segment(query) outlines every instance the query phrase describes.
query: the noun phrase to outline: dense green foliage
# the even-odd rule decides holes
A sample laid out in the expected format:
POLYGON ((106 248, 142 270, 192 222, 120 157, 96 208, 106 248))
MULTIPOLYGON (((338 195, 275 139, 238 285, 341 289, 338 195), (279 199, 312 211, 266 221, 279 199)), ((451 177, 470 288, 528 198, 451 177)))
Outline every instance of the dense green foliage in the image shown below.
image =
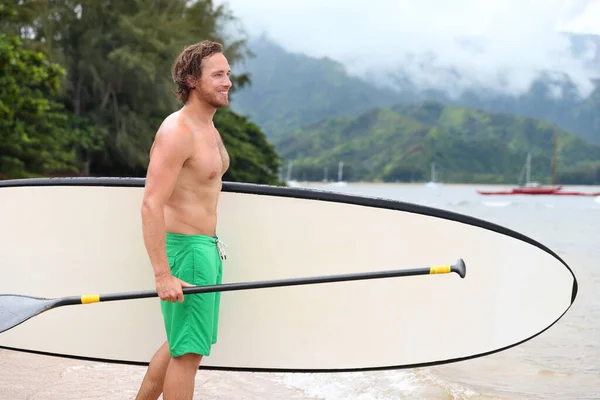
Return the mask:
POLYGON ((344 161, 344 180, 421 181, 430 179, 430 165, 435 163, 444 182, 492 182, 517 183, 521 177, 528 151, 532 152, 532 179, 547 183, 551 183, 554 135, 557 140, 557 183, 600 183, 600 146, 593 145, 548 123, 523 117, 444 105, 437 102, 426 102, 419 105, 402 105, 373 109, 356 117, 334 117, 295 131, 289 135, 275 138, 274 142, 281 156, 293 163, 293 179, 322 180, 326 166, 331 178, 335 178, 331 171, 337 171, 338 161, 344 161))
MULTIPOLYGON (((160 0, 105 1, 87 0, 33 0, 25 1, 9 0, 6 4, 18 13, 11 19, 2 19, 2 30, 20 38, 27 50, 33 51, 31 61, 41 53, 62 69, 49 69, 47 81, 51 82, 52 90, 37 90, 35 95, 56 106, 39 106, 36 120, 20 114, 13 114, 12 124, 1 135, 11 135, 10 146, 19 146, 13 136, 22 136, 15 127, 43 132, 47 138, 56 137, 57 144, 46 144, 27 157, 12 152, 10 164, 40 173, 51 174, 57 170, 42 157, 42 151, 50 151, 53 146, 69 146, 66 156, 49 155, 47 159, 60 164, 55 167, 76 167, 78 172, 85 175, 144 176, 148 161, 148 154, 155 133, 164 118, 179 107, 172 92, 175 87, 171 79, 170 67, 177 54, 186 46, 203 39, 217 40, 224 44, 224 52, 233 68, 249 54, 245 39, 229 37, 222 28, 235 19, 225 6, 215 6, 212 1, 160 0), (45 165, 38 167, 31 163, 33 159, 45 165)), ((279 162, 276 154, 266 145, 263 133, 257 126, 227 110, 220 110, 217 125, 232 156, 231 170, 227 177, 262 183, 275 183, 279 162)), ((20 87, 26 87, 38 66, 28 62, 22 71, 2 71, 20 87)), ((247 74, 233 74, 234 87, 239 88, 250 81, 247 74)), ((13 177, 15 169, 2 168, 3 173, 13 177)))
POLYGON ((456 99, 451 99, 441 93, 429 93, 428 97, 450 104, 467 107, 472 107, 535 118, 551 122, 563 129, 575 134, 588 141, 595 144, 600 144, 600 84, 596 83, 594 91, 586 99, 581 99, 575 94, 576 88, 570 83, 560 83, 550 84, 542 79, 534 83, 529 91, 522 95, 513 97, 496 95, 490 97, 474 91, 467 92, 456 99), (562 88, 562 98, 554 98, 550 92, 558 87, 562 88))
MULTIPOLYGON (((93 131, 90 127, 70 114, 57 99, 60 81, 66 72, 60 65, 48 62, 44 54, 25 49, 19 36, 0 34, 0 177, 28 177, 50 171, 57 172, 72 172, 76 170, 76 156, 72 146, 77 143, 87 147, 93 147, 93 131)), ((17 17, 13 10, 0 6, 2 21, 17 17)))
POLYGON ((214 121, 215 125, 221 133, 224 143, 228 149, 232 167, 227 172, 223 179, 230 181, 280 184, 273 175, 279 170, 279 157, 271 143, 267 140, 258 126, 249 121, 247 117, 233 113, 229 108, 216 111, 214 121))

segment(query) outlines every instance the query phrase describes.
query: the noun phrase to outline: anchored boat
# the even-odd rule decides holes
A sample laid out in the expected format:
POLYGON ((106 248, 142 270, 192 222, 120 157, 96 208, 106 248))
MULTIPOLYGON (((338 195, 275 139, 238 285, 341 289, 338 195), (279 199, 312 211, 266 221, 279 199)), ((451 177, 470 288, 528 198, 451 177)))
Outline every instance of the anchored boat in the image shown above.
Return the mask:
POLYGON ((531 181, 531 152, 528 153, 525 166, 526 170, 526 177, 525 184, 511 189, 498 191, 490 190, 477 190, 478 193, 482 195, 550 195, 573 196, 600 196, 600 192, 565 191, 561 185, 556 185, 556 135, 554 138, 554 147, 552 185, 543 185, 538 182, 531 181))

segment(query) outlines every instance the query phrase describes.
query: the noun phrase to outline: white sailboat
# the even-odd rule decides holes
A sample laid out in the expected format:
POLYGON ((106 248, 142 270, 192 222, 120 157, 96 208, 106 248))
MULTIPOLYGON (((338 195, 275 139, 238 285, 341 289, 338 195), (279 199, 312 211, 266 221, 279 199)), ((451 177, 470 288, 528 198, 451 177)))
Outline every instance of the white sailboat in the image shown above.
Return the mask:
POLYGON ((426 187, 431 188, 437 188, 441 186, 441 185, 438 181, 437 183, 436 172, 435 163, 433 162, 432 161, 431 166, 430 181, 425 184, 426 187))
POLYGON ((336 182, 331 183, 332 186, 346 186, 348 182, 344 181, 343 180, 343 161, 340 161, 338 165, 338 181, 336 182))
POLYGON ((288 186, 295 187, 299 186, 299 184, 297 180, 290 178, 292 177, 292 173, 293 165, 292 161, 289 161, 288 164, 287 172, 286 177, 286 183, 288 186))

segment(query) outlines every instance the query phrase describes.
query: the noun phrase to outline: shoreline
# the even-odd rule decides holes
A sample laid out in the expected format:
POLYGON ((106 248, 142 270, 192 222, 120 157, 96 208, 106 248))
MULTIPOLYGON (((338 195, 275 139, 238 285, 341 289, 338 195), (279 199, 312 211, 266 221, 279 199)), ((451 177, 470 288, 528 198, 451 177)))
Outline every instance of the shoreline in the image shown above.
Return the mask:
MULTIPOLYGON (((0 349, 0 370, 4 372, 0 377, 0 398, 5 399, 52 400, 74 400, 100 398, 108 400, 134 399, 148 367, 80 360, 56 356, 42 355, 12 350, 0 349)), ((196 375, 194 397, 213 400, 228 400, 233 398, 241 400, 265 400, 265 393, 270 393, 268 398, 306 400, 326 400, 321 397, 308 396, 301 390, 278 381, 274 374, 245 372, 205 370, 200 369, 196 375)))
MULTIPOLYGON (((382 186, 401 186, 420 187, 427 188, 427 182, 395 182, 373 181, 345 181, 345 185, 382 186)), ((459 183, 453 182, 449 183, 443 182, 435 182, 441 187, 498 187, 509 188, 518 187, 518 184, 508 183, 459 183)), ((306 185, 315 186, 331 187, 333 188, 346 186, 338 186, 336 181, 325 182, 319 181, 296 181, 296 185, 302 186, 306 185)), ((582 184, 556 184, 565 188, 585 187, 587 188, 600 187, 600 185, 582 184)), ((295 187, 292 185, 287 185, 287 187, 295 187)), ((546 187, 551 185, 542 185, 546 187)))

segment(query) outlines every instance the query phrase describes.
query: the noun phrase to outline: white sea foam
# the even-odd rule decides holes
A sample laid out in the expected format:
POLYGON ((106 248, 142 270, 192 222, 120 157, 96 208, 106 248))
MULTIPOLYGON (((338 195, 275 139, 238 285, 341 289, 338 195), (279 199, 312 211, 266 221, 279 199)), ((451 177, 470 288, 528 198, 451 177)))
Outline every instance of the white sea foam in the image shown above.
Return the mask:
POLYGON ((440 377, 433 373, 428 369, 420 369, 417 374, 418 377, 423 384, 432 385, 440 388, 449 395, 451 399, 456 400, 460 399, 465 400, 480 396, 482 395, 476 392, 472 389, 459 383, 449 381, 440 377))
POLYGON ((482 202, 483 205, 489 207, 506 207, 512 205, 513 203, 509 201, 486 201, 482 202))
POLYGON ((413 372, 401 371, 371 371, 369 372, 358 372, 323 374, 284 374, 279 376, 282 382, 289 386, 302 390, 306 395, 333 400, 344 400, 348 399, 361 400, 376 400, 410 398, 420 387, 417 376, 413 372))

